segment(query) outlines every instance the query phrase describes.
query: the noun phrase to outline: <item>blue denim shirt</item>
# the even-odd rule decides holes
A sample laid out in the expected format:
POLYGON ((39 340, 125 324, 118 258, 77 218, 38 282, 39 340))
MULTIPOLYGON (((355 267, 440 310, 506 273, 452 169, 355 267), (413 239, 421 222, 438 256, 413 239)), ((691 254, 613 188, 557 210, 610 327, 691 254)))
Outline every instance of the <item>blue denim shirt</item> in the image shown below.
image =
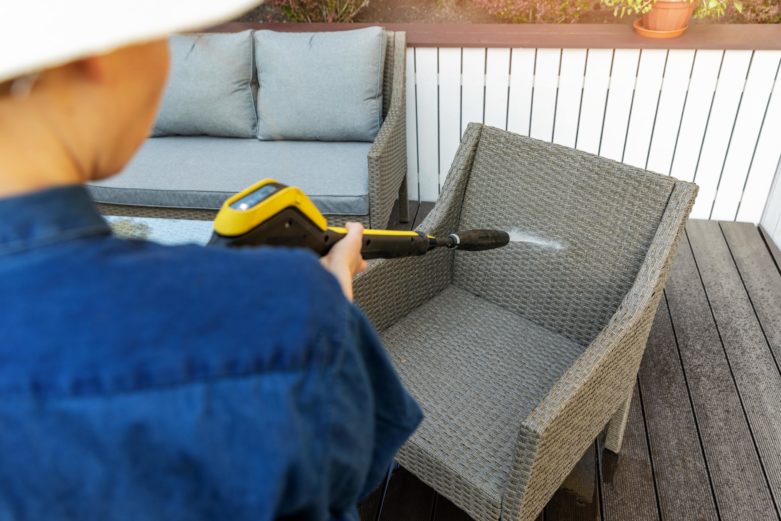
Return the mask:
POLYGON ((73 185, 0 201, 0 520, 145 520, 357 520, 356 503, 378 484, 398 448, 419 423, 422 414, 399 381, 377 337, 363 314, 343 297, 336 280, 306 251, 264 248, 236 250, 193 246, 170 247, 115 238, 82 187, 73 185))

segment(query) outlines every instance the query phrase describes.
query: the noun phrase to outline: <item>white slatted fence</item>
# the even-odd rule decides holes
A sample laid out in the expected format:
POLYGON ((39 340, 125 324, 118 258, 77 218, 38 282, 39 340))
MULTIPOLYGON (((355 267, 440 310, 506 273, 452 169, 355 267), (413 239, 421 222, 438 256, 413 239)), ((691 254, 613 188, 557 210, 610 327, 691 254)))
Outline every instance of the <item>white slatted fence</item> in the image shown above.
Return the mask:
POLYGON ((781 180, 775 182, 774 198, 767 202, 781 153, 781 90, 779 83, 781 51, 641 49, 461 48, 416 47, 408 49, 407 84, 408 172, 411 198, 435 202, 454 157, 463 130, 472 120, 575 148, 699 184, 701 189, 692 217, 757 222, 762 219, 766 229, 781 236, 781 180))

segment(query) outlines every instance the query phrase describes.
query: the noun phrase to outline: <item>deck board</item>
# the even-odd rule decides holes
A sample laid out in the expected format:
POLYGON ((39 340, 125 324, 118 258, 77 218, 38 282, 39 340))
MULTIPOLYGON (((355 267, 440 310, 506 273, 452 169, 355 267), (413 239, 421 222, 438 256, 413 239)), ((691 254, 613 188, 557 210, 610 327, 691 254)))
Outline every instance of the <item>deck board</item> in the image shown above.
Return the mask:
POLYGON ((436 500, 434 514, 432 517, 432 521, 471 521, 471 518, 464 512, 457 507, 449 500, 442 496, 438 496, 436 500))
MULTIPOLYGON (((416 477, 404 469, 400 467, 394 474, 389 486, 380 521, 431 521, 433 517, 433 511, 437 494, 423 483, 416 477)), ((468 516, 462 519, 469 520, 468 516)))
POLYGON ((426 202, 421 202, 418 209, 412 228, 413 229, 417 228, 425 218, 432 209, 433 209, 434 203, 426 202))
POLYGON ((772 519, 775 515, 774 508, 732 374, 688 240, 682 240, 667 287, 668 304, 673 318, 673 323, 699 429, 720 515, 724 519, 740 519, 751 512, 755 519, 772 519))
MULTIPOLYGON (((781 353, 781 272, 760 232, 752 225, 691 221, 672 268, 671 276, 655 321, 638 378, 622 453, 618 457, 606 451, 600 459, 593 444, 537 521, 602 520, 681 520, 780 519, 774 501, 781 472, 781 371, 776 363, 781 353)), ((401 470, 393 476, 381 521, 468 521, 468 516, 406 471, 401 470)), ((423 202, 409 226, 418 226, 432 206, 423 202)), ((371 497, 362 506, 362 521, 373 521, 371 497)))
POLYGON ((781 274, 776 269, 775 263, 762 238, 757 227, 747 223, 722 223, 721 228, 750 299, 774 358, 777 368, 781 362, 781 274))
POLYGON ((604 521, 624 521, 630 519, 634 521, 656 521, 660 519, 657 505, 653 472, 646 435, 646 429, 638 387, 636 386, 634 392, 621 452, 617 455, 605 450, 602 457, 601 486, 603 502, 604 521))
POLYGON ((781 395, 781 377, 737 269, 720 228, 706 221, 692 221, 688 227, 690 240, 722 342, 738 391, 757 451, 760 456, 760 463, 774 500, 774 513, 777 517, 777 507, 781 494, 781 395))
POLYGON ((659 503, 661 520, 691 519, 706 520, 717 520, 718 516, 682 366, 666 300, 663 297, 657 312, 639 374, 639 385, 642 392, 642 402, 659 503))

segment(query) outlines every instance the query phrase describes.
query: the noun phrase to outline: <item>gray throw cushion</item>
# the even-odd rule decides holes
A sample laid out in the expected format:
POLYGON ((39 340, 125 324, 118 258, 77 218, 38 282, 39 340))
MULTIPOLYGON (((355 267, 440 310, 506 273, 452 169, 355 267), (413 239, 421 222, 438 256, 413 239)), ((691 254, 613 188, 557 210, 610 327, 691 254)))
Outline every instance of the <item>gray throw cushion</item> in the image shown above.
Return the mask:
POLYGON ((254 139, 241 139, 202 137, 166 137, 148 139, 123 172, 106 180, 91 185, 90 190, 96 201, 105 203, 167 207, 218 209, 226 198, 263 178, 270 177, 287 184, 297 186, 304 190, 323 213, 334 215, 367 215, 369 207, 368 194, 368 167, 367 156, 371 144, 359 142, 330 143, 297 141, 277 142, 265 142, 254 139))
POLYGON ((153 132, 154 136, 167 135, 205 135, 231 137, 251 137, 255 135, 257 119, 253 93, 253 76, 254 72, 252 30, 239 33, 176 35, 170 39, 171 68, 167 85, 153 132))
POLYGON ((259 85, 258 100, 258 138, 264 140, 373 141, 379 130, 382 119, 382 91, 385 41, 384 30, 378 26, 364 29, 334 32, 302 33, 284 33, 265 30, 255 32, 255 55, 259 85))

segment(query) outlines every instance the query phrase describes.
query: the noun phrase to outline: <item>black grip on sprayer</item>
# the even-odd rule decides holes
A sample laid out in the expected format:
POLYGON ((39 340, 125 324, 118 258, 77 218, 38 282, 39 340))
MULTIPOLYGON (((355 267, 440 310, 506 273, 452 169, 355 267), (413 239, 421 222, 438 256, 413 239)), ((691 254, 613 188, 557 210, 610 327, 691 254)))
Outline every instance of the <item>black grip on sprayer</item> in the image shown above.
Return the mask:
POLYGON ((507 245, 510 241, 510 237, 508 233, 502 230, 484 229, 458 231, 450 236, 456 242, 455 247, 460 250, 473 251, 479 251, 497 248, 507 245))

